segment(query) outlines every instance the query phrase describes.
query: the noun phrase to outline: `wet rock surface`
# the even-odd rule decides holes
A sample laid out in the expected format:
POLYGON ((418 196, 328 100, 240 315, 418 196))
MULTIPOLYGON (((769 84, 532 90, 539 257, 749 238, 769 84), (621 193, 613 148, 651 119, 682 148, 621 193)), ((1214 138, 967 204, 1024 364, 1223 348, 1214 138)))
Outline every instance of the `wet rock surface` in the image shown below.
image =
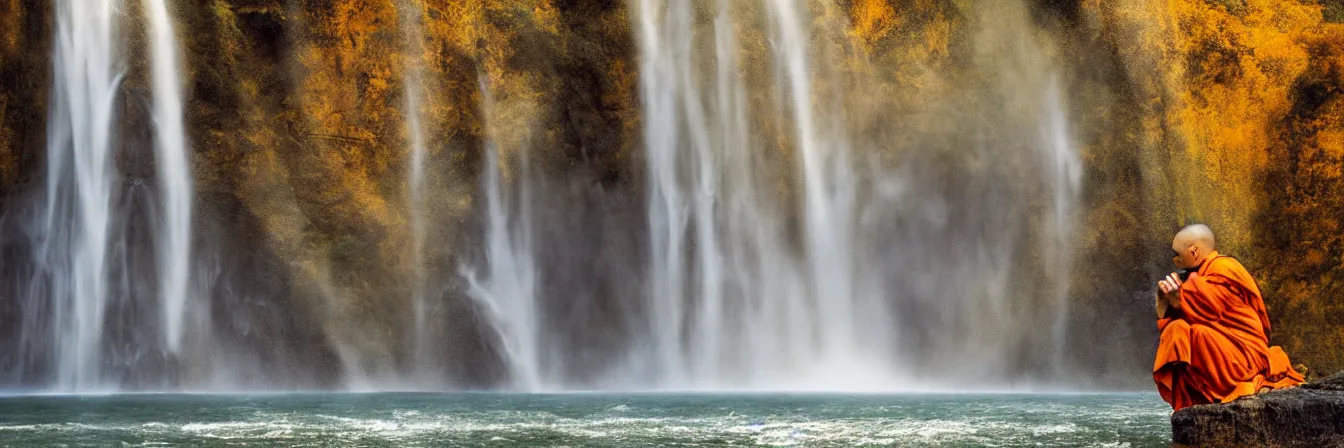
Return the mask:
POLYGON ((1344 447, 1344 371, 1334 375, 1296 387, 1240 399, 1230 403, 1193 406, 1174 413, 1171 419, 1174 445, 1180 447, 1237 447, 1250 446, 1273 447, 1344 447))

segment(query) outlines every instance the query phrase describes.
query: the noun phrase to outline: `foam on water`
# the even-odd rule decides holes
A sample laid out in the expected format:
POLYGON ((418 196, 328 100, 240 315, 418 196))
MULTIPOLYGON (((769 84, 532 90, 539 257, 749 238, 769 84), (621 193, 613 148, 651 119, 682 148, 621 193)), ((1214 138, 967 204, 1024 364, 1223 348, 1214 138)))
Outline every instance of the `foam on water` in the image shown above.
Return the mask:
POLYGON ((38 446, 57 440, 77 440, 83 443, 253 444, 394 444, 400 446, 499 443, 554 446, 690 446, 726 444, 768 446, 993 446, 1031 444, 1059 445, 1162 446, 1167 443, 1166 409, 1153 397, 1133 395, 1061 396, 664 396, 364 394, 324 396, 119 396, 92 398, 44 397, 0 398, 0 421, 13 422, 0 425, 0 446, 38 446))

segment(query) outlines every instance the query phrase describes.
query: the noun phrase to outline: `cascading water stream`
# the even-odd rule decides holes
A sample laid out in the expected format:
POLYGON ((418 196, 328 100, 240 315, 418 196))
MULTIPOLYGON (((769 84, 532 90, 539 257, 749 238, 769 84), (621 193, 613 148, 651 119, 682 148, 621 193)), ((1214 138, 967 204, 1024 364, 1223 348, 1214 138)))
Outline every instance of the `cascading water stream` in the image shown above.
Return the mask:
MULTIPOLYGON (((650 173, 648 185, 650 256, 650 278, 648 293, 653 304, 650 308, 648 326, 651 336, 644 350, 652 359, 634 361, 638 363, 651 362, 650 374, 667 382, 675 383, 684 381, 677 366, 683 366, 680 332, 683 315, 684 264, 680 258, 687 218, 677 174, 678 118, 677 98, 679 85, 676 81, 678 57, 683 66, 689 66, 688 51, 678 53, 664 46, 665 33, 656 21, 659 3, 653 0, 643 0, 640 4, 640 28, 644 52, 640 74, 643 93, 647 167, 650 173)), ((667 13, 669 22, 687 27, 689 5, 684 2, 674 2, 667 13)))
POLYGON ((1043 131, 1043 157, 1052 190, 1052 228, 1049 232, 1054 238, 1048 242, 1049 269, 1059 274, 1055 280, 1056 309, 1051 334, 1053 352, 1051 361, 1056 374, 1063 373, 1065 349, 1067 343, 1069 306, 1069 276, 1068 269, 1072 266, 1073 254, 1071 242, 1074 234, 1074 209, 1079 200, 1082 182, 1082 163, 1069 135, 1067 116, 1058 78, 1052 75, 1047 82, 1044 106, 1047 114, 1043 131))
MULTIPOLYGON (((929 366, 961 366, 972 374, 1006 381, 1017 356, 1046 355, 1059 371, 1067 326, 1067 282, 1054 279, 1045 311, 1020 312, 1010 282, 1024 253, 1032 180, 997 191, 978 186, 973 173, 946 182, 933 182, 917 163, 936 163, 938 148, 912 148, 905 167, 862 166, 853 158, 844 100, 830 97, 846 88, 823 56, 814 49, 806 2, 771 0, 762 7, 775 75, 774 91, 756 98, 774 98, 773 130, 755 125, 772 121, 768 114, 751 115, 746 99, 755 87, 743 83, 736 29, 743 19, 734 17, 730 2, 720 2, 712 23, 699 23, 690 2, 640 1, 634 13, 640 47, 640 82, 646 155, 649 246, 646 333, 634 345, 631 361, 618 376, 666 388, 868 389, 903 387, 926 366, 909 367, 910 363, 929 362, 929 366), (1048 325, 1033 328, 1022 324, 1029 315, 1053 318, 1048 325), (897 310, 927 313, 927 319, 904 319, 897 310), (712 27, 712 45, 703 42, 701 27, 712 27), (1038 339, 1049 345, 1036 350, 1021 344, 1038 339), (925 346, 898 343, 906 338, 927 341, 925 346)), ((1082 170, 1071 142, 1058 86, 1037 75, 1044 57, 1030 44, 1005 57, 1030 85, 1011 85, 985 95, 1007 98, 1023 86, 1044 96, 1044 104, 1032 104, 1041 131, 1024 135, 1015 116, 1000 118, 984 131, 1000 134, 985 143, 1035 150, 1041 185, 1048 191, 1044 250, 1049 271, 1068 270, 1074 209, 1082 170)), ((1023 21, 985 30, 987 34, 1019 32, 1028 25, 1023 21)), ((988 156, 1020 161, 1027 155, 1002 151, 988 156)))
MULTIPOLYGON (((57 1, 56 39, 53 58, 54 78, 48 128, 47 192, 37 242, 37 271, 29 292, 36 297, 50 297, 50 326, 30 326, 26 331, 48 331, 54 336, 56 389, 80 390, 101 387, 103 318, 109 293, 106 280, 113 211, 113 193, 118 177, 113 160, 113 135, 114 103, 122 77, 122 63, 119 59, 118 2, 112 0, 90 1, 57 1)), ((24 338, 34 344, 42 337, 34 335, 24 338)))
POLYGON ((886 373, 881 361, 865 361, 857 353, 855 314, 864 303, 849 270, 853 257, 850 220, 853 208, 844 143, 822 143, 813 124, 805 36, 792 3, 771 4, 787 82, 783 90, 790 101, 804 194, 805 248, 802 254, 790 247, 780 212, 784 208, 755 176, 761 161, 752 147, 730 2, 720 2, 714 25, 711 88, 702 90, 700 67, 691 37, 696 34, 689 3, 641 1, 638 12, 641 52, 641 81, 648 171, 650 249, 647 340, 637 350, 648 351, 633 362, 655 367, 630 367, 633 375, 652 376, 660 387, 817 387, 842 370, 864 364, 874 376, 886 373), (829 368, 820 361, 835 361, 829 368))
POLYGON ((148 193, 138 177, 124 185, 118 168, 117 111, 124 65, 119 57, 123 51, 119 23, 123 18, 120 2, 110 0, 94 2, 57 2, 51 102, 49 108, 46 195, 33 226, 34 269, 23 298, 25 312, 19 349, 23 360, 41 365, 49 352, 55 390, 82 391, 120 387, 126 381, 153 381, 154 375, 138 371, 152 365, 166 373, 168 359, 180 352, 191 307, 193 181, 186 136, 176 37, 166 3, 161 0, 148 1, 144 6, 151 55, 152 113, 158 194, 148 193), (151 220, 155 267, 142 271, 135 267, 140 256, 133 244, 144 232, 134 230, 142 216, 151 220), (141 271, 156 276, 157 282, 137 276, 141 271))
MULTIPOLYGON (((537 299, 538 275, 534 255, 534 238, 526 150, 522 148, 513 178, 516 190, 508 191, 503 177, 505 166, 502 162, 503 155, 492 137, 486 146, 482 186, 486 203, 485 220, 485 270, 488 274, 483 278, 474 267, 462 267, 462 274, 468 283, 468 293, 484 312, 498 339, 512 388, 521 391, 536 392, 546 387, 542 364, 540 311, 537 299)), ((480 87, 485 117, 489 117, 493 104, 483 73, 480 87)))
MULTIPOLYGON (((770 6, 778 29, 782 63, 785 67, 788 97, 791 104, 797 140, 795 146, 802 174, 805 252, 810 304, 819 316, 816 331, 822 335, 813 357, 850 357, 858 342, 855 332, 858 293, 853 282, 855 249, 852 245, 855 229, 851 223, 854 211, 851 194, 855 175, 848 164, 845 141, 823 139, 814 120, 811 79, 813 75, 808 63, 808 40, 795 0, 774 0, 770 6)), ((832 116, 842 116, 843 111, 830 111, 832 116)))
POLYGON ((176 38, 165 0, 148 0, 146 6, 146 14, 151 27, 153 98, 158 179, 163 216, 163 230, 161 240, 156 242, 158 249, 160 311, 162 315, 163 335, 167 349, 176 354, 181 344, 185 315, 190 305, 191 233, 194 192, 192 171, 183 118, 183 105, 176 38))
POLYGON ((412 244, 413 281, 412 290, 412 341, 416 375, 422 377, 429 374, 435 367, 431 361, 436 358, 430 351, 431 344, 426 299, 427 273, 425 264, 424 247, 427 229, 424 196, 426 145, 422 120, 422 102, 425 95, 423 85, 423 62, 421 10, 419 2, 409 2, 409 7, 402 14, 402 26, 409 54, 404 79, 406 102, 406 124, 410 140, 410 164, 408 176, 410 201, 410 220, 412 244))

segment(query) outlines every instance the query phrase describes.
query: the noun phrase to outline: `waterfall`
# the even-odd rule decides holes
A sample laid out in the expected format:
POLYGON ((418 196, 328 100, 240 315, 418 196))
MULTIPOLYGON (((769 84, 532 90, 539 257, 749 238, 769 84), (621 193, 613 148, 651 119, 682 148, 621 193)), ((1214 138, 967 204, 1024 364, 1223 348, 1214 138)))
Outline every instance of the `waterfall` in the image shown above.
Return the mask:
MULTIPOLYGON (((398 9, 404 49, 404 129, 409 155, 402 173, 380 178, 400 160, 380 145, 397 140, 374 114, 348 126, 357 136, 333 135, 330 173, 358 173, 350 179, 312 183, 303 144, 286 139, 303 130, 277 118, 291 117, 289 98, 262 98, 306 90, 281 82, 244 93, 248 125, 269 132, 238 155, 258 177, 284 176, 225 192, 224 212, 240 218, 218 228, 265 240, 220 271, 221 285, 241 286, 257 268, 279 272, 230 301, 205 301, 205 275, 193 276, 193 254, 212 241, 192 238, 196 205, 180 57, 167 0, 144 3, 156 178, 149 182, 138 142, 115 135, 120 126, 138 126, 136 97, 122 98, 124 13, 118 0, 57 1, 45 192, 31 221, 34 269, 19 300, 19 374, 49 375, 56 389, 141 388, 233 381, 210 369, 223 356, 188 353, 213 333, 235 352, 256 354, 258 364, 321 382, 424 387, 495 379, 487 345, 503 359, 512 390, 540 392, 576 384, 659 389, 871 390, 979 384, 995 387, 1068 373, 1071 271, 1084 168, 1070 123, 1068 88, 1024 0, 956 6, 967 15, 952 40, 959 47, 933 68, 956 71, 930 88, 888 72, 906 52, 890 52, 891 60, 867 61, 834 2, 807 0, 638 0, 630 5, 638 62, 640 146, 628 155, 624 128, 593 142, 589 128, 636 121, 621 105, 627 67, 615 65, 594 80, 550 82, 514 65, 549 62, 541 52, 512 59, 492 46, 514 44, 475 39, 479 55, 431 38, 444 11, 410 0, 398 9), (478 129, 471 114, 439 115, 431 102, 468 97, 456 67, 431 71, 429 47, 453 63, 478 63, 497 71, 479 74, 484 122, 478 129), (451 127, 467 142, 483 140, 480 177, 455 184, 460 153, 429 156, 435 129, 451 127), (363 201, 405 203, 411 253, 399 254, 402 232, 380 241, 374 231, 401 224, 397 212, 360 215, 363 201), (462 290, 491 334, 480 341, 466 312, 450 328, 439 322, 462 290), (390 332, 361 347, 352 332, 333 330, 351 316, 366 317, 390 332), (397 263, 364 288, 351 260, 397 263), (906 99, 868 101, 866 88, 923 89, 906 99), (555 105, 591 82, 600 87, 590 103, 555 105), (437 230, 470 228, 479 221, 479 248, 463 243, 475 235, 438 236, 437 230), (377 253, 347 255, 344 232, 354 243, 377 242, 377 253), (342 364, 335 373, 290 364, 329 359, 342 364), (325 194, 299 195, 290 188, 332 187, 325 194), (497 106, 486 80, 501 80, 497 106), (228 310, 204 320, 210 304, 228 310), (283 201, 265 202, 266 194, 291 195, 283 201), (572 262, 601 256, 592 267, 572 262), (343 220, 378 217, 353 226, 343 220), (330 199, 334 211, 315 210, 330 199)), ((343 76, 327 87, 376 86, 382 98, 395 98, 395 80, 343 76)), ((517 45, 572 44, 527 38, 517 45)), ((303 69, 328 69, 301 59, 303 69)))
POLYGON ((165 342, 169 352, 177 353, 181 343, 184 315, 190 305, 189 274, 192 263, 191 256, 192 205, 194 196, 192 172, 183 119, 183 108, 177 46, 171 18, 164 0, 149 0, 146 6, 146 13, 151 26, 152 69, 154 120, 156 127, 156 140, 157 170, 164 227, 158 245, 159 292, 165 342))
MULTIPOLYGON (((48 157, 44 214, 39 217, 35 282, 29 293, 50 299, 49 324, 44 328, 32 321, 25 331, 49 331, 54 335, 56 387, 63 390, 78 390, 101 387, 103 326, 109 293, 106 281, 114 211, 112 195, 119 178, 113 160, 113 125, 115 105, 123 68, 119 55, 118 2, 109 0, 91 2, 70 0, 57 2, 56 38, 54 44, 52 97, 48 128, 48 157)), ((25 338, 36 342, 40 337, 32 336, 25 338)))
POLYGON ((422 121, 422 100, 425 94, 423 86, 423 38, 421 30, 421 10, 418 2, 410 2, 412 7, 406 8, 402 15, 402 26, 409 54, 404 79, 406 102, 406 125, 410 140, 410 164, 408 176, 410 203, 410 220, 412 243, 413 282, 412 289, 412 330, 411 339, 416 375, 423 376, 431 373, 434 356, 430 351, 431 344, 426 299, 427 276, 424 252, 427 229, 424 196, 426 146, 422 121))
POLYGON ((1052 192, 1052 218, 1049 233, 1055 237, 1048 244, 1048 270, 1058 274, 1055 286, 1056 309, 1051 331, 1052 355, 1052 365, 1058 374, 1064 369, 1065 347, 1067 343, 1069 307, 1069 271, 1073 261, 1071 241, 1074 235, 1074 211, 1081 192, 1083 167, 1069 134, 1067 114, 1063 101, 1059 78, 1052 75, 1047 82, 1044 108, 1046 112, 1044 119, 1042 155, 1052 192))
MULTIPOLYGON (((648 184, 650 264, 649 298, 652 302, 649 314, 650 346, 644 350, 652 356, 653 371, 663 375, 675 375, 682 372, 676 366, 685 366, 680 358, 684 351, 681 346, 682 292, 684 277, 680 250, 687 218, 677 175, 676 157, 679 134, 674 127, 679 120, 677 104, 678 84, 676 80, 677 58, 689 58, 687 51, 677 55, 663 45, 664 35, 653 11, 659 7, 654 0, 642 0, 640 4, 641 43, 644 52, 640 72, 643 97, 646 158, 649 174, 648 184)), ((685 31, 689 5, 673 2, 667 22, 677 21, 685 31)))
MULTIPOLYGON (((478 268, 464 266, 461 271, 468 284, 468 295, 479 305, 497 337, 513 390, 538 391, 545 387, 542 362, 540 309, 537 300, 538 273, 535 265, 531 201, 526 152, 522 149, 513 177, 516 190, 511 192, 505 189, 503 157, 497 144, 490 140, 486 146, 482 186, 485 203, 485 276, 481 276, 478 268)), ((481 73, 481 89, 483 100, 484 116, 488 117, 493 106, 490 93, 481 73)))
MULTIPOLYGON (((1016 289, 1012 279, 1028 274, 1021 261, 1030 257, 1031 214, 1042 214, 1044 270, 1066 272, 1071 264, 1073 211, 1079 198, 1081 163, 1071 142, 1058 81, 1041 76, 1046 58, 1032 45, 1000 49, 1014 79, 999 90, 967 93, 1044 114, 1034 117, 975 110, 960 132, 977 146, 909 148, 899 164, 877 162, 883 147, 854 148, 858 137, 848 125, 843 91, 865 86, 846 86, 832 59, 843 49, 816 49, 815 26, 804 0, 768 0, 758 11, 721 0, 711 22, 694 3, 642 0, 635 6, 647 182, 648 277, 642 333, 616 376, 638 384, 665 388, 856 389, 908 388, 913 384, 959 384, 973 378, 985 383, 1012 382, 1021 358, 1042 358, 1060 370, 1068 316, 1068 283, 1057 279, 1047 287, 1016 289), (754 21, 733 14, 762 13, 775 82, 744 83, 737 26, 754 21), (1016 166, 1033 159, 1038 178, 1003 185, 987 179, 1011 179, 1016 166), (990 164, 957 164, 942 156, 950 151, 977 154, 990 164), (748 106, 748 98, 774 98, 775 117, 768 108, 748 106), (1048 206, 1040 212, 1031 204, 1044 189, 1048 206), (1037 293, 1050 296, 1036 307, 1024 302, 1037 293)), ((983 34, 1000 41, 1031 26, 1024 16, 983 34)), ((1030 43, 1030 35, 1010 42, 1030 43)))
MULTIPOLYGON (((851 352, 858 344, 855 312, 882 313, 880 309, 861 310, 860 293, 854 282, 854 260, 857 250, 853 247, 856 230, 852 222, 855 213, 852 194, 856 176, 848 160, 848 144, 841 138, 825 138, 814 124, 811 81, 813 74, 807 61, 808 39, 795 0, 776 0, 771 3, 787 78, 787 91, 797 135, 796 149, 802 174, 805 253, 806 259, 805 276, 808 280, 809 302, 820 321, 816 323, 821 342, 818 348, 828 357, 838 356, 854 361, 862 358, 851 352)), ((844 110, 831 110, 829 116, 836 117, 843 116, 844 110)))
POLYGON ((34 268, 25 295, 20 350, 27 361, 35 362, 50 353, 55 389, 71 391, 119 387, 124 381, 153 379, 140 370, 152 364, 167 370, 168 359, 181 351, 191 300, 193 184, 185 133, 178 53, 166 4, 160 0, 148 2, 144 8, 150 27, 152 111, 158 194, 148 193, 141 178, 124 179, 118 169, 117 106, 125 67, 121 56, 120 2, 109 0, 92 3, 57 1, 51 101, 49 108, 46 192, 33 226, 34 268), (144 234, 153 235, 156 284, 138 275, 135 239, 144 234), (150 225, 154 232, 132 230, 140 225, 150 225))
POLYGON ((713 83, 703 88, 690 35, 694 36, 691 6, 686 2, 641 1, 638 12, 641 50, 641 85, 644 103, 650 246, 647 341, 641 349, 650 354, 636 363, 652 363, 655 381, 663 387, 813 387, 844 377, 878 376, 890 373, 881 349, 888 343, 879 337, 860 343, 860 335, 880 333, 856 319, 858 313, 886 313, 866 297, 850 271, 854 261, 852 173, 848 164, 845 142, 824 137, 814 123, 805 31, 793 3, 776 1, 768 6, 777 29, 784 96, 788 97, 798 158, 795 165, 802 175, 804 232, 802 249, 791 247, 783 214, 788 204, 776 203, 766 184, 755 176, 762 164, 750 138, 744 87, 737 65, 737 45, 729 2, 720 2, 713 26, 713 83))

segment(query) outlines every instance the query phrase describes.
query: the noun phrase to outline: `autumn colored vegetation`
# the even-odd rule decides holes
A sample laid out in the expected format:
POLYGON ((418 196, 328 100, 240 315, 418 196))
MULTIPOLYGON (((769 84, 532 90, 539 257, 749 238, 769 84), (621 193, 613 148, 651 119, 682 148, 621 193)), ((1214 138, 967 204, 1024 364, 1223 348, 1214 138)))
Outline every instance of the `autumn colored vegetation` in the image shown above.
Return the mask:
MULTIPOLYGON (((1125 61, 1134 106, 1141 110, 1129 150, 1139 152, 1138 177, 1127 179, 1143 202, 1099 215, 1094 207, 1093 225, 1147 229, 1147 242, 1136 242, 1134 247, 1155 247, 1177 225, 1195 221, 1209 223, 1217 231, 1223 251, 1240 258, 1257 277, 1266 298, 1274 328, 1271 342, 1283 345, 1294 359, 1324 373, 1344 368, 1344 321, 1339 320, 1344 298, 1331 280, 1342 258, 1335 230, 1343 209, 1337 199, 1344 118, 1340 114, 1344 26, 1324 20, 1323 12, 1339 5, 1292 1, 1172 1, 1121 5, 1114 2, 1083 2, 1087 20, 1100 25, 1102 39, 1112 41, 1119 56, 1125 61)), ((1093 171, 1115 172, 1116 167, 1092 166, 1093 171)))

